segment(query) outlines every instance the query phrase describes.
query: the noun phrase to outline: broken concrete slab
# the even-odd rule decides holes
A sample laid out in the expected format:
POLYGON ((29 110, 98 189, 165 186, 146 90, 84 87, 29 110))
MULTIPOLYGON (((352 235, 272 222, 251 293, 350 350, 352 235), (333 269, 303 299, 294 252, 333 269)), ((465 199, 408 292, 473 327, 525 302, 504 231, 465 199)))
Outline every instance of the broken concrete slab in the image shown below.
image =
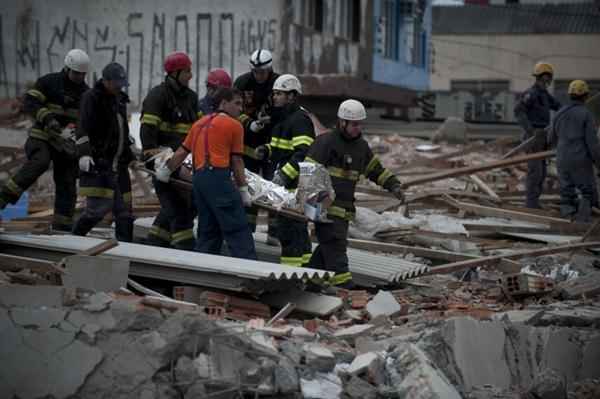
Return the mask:
POLYGON ((0 286, 0 305, 7 307, 59 307, 63 306, 63 300, 67 291, 64 287, 56 286, 40 286, 18 285, 9 285, 5 286, 0 286))
POLYGON ((575 307, 560 308, 549 310, 545 310, 540 316, 533 319, 531 324, 537 326, 553 326, 576 327, 600 327, 600 307, 594 306, 579 306, 575 307))
POLYGON ((17 396, 24 399, 44 397, 66 398, 76 393, 86 379, 103 357, 102 352, 97 348, 89 346, 76 339, 74 333, 61 331, 55 328, 40 331, 13 326, 10 331, 4 330, 0 335, 0 356, 4 365, 11 365, 4 368, 0 376, 0 392, 3 398, 17 396))
POLYGON ((300 378, 300 385, 303 398, 308 399, 339 399, 342 392, 342 382, 336 373, 316 373, 314 377, 310 379, 300 378))
POLYGON ((370 324, 363 324, 361 325, 355 325, 339 330, 334 333, 334 337, 342 339, 352 339, 357 337, 368 333, 377 326, 370 324))
POLYGON ((87 299, 88 303, 83 305, 83 309, 92 312, 99 312, 109 308, 108 307, 113 300, 113 298, 104 292, 99 292, 92 295, 87 299))
POLYGON ((311 315, 324 316, 330 315, 342 307, 343 303, 341 298, 299 290, 287 290, 289 291, 268 294, 261 297, 261 301, 275 308, 282 308, 289 303, 295 303, 295 310, 311 315))
POLYGON ((33 328, 39 330, 46 330, 54 326, 58 326, 65 318, 67 311, 62 309, 54 308, 42 308, 38 309, 22 308, 14 308, 10 310, 10 315, 14 323, 22 327, 33 328))
POLYGON ((305 344, 303 348, 307 366, 308 366, 319 372, 328 372, 332 370, 335 366, 336 362, 335 357, 332 351, 320 345, 316 344, 305 344))
POLYGON ((527 323, 542 312, 544 312, 540 310, 511 310, 504 312, 496 313, 492 315, 492 319, 498 321, 504 320, 508 321, 512 323, 527 323))
POLYGON ((120 287, 126 287, 129 270, 129 260, 116 258, 78 255, 74 255, 66 258, 66 269, 67 273, 63 276, 63 284, 69 288, 82 288, 94 291, 100 291, 109 292, 118 291, 120 287))
POLYGON ((71 311, 67 317, 66 321, 75 327, 81 329, 84 325, 89 324, 94 324, 99 326, 103 329, 108 330, 114 329, 117 323, 110 310, 106 311, 92 313, 81 310, 75 310, 71 311))
POLYGON ((531 388, 529 389, 528 393, 532 398, 553 399, 565 399, 567 396, 567 389, 564 378, 558 371, 551 369, 546 369, 539 373, 536 377, 531 388))
POLYGON ((353 375, 344 385, 344 389, 343 391, 346 396, 352 399, 375 399, 377 396, 377 388, 366 381, 353 375))
POLYGON ((349 374, 356 375, 360 374, 368 369, 376 362, 381 358, 378 353, 372 352, 369 352, 356 356, 348 368, 347 371, 349 374))
POLYGON ((381 290, 366 304, 366 309, 368 313, 372 319, 376 317, 381 315, 390 317, 393 316, 401 311, 401 306, 390 292, 381 290))
POLYGON ((386 359, 385 369, 390 377, 391 385, 396 390, 400 397, 408 399, 460 399, 461 396, 456 389, 442 372, 436 368, 423 351, 413 344, 405 342, 401 342, 394 351, 386 359))
POLYGON ((290 360, 284 358, 279 360, 278 366, 274 370, 274 381, 276 392, 283 394, 287 394, 297 392, 299 387, 299 379, 298 374, 294 365, 290 360))

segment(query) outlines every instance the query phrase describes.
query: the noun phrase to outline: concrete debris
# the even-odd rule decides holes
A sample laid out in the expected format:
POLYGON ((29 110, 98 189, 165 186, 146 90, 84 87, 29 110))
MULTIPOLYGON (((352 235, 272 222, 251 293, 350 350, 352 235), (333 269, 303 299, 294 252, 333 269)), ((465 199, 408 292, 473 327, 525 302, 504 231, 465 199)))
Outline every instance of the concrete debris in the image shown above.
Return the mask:
POLYGON ((334 333, 334 337, 342 339, 353 339, 359 336, 367 333, 376 326, 369 324, 364 324, 362 325, 354 325, 350 327, 340 330, 334 333))
POLYGON ((330 350, 325 347, 315 344, 307 344, 304 346, 305 358, 306 364, 312 368, 318 371, 323 372, 330 372, 335 366, 335 359, 334 355, 331 350, 330 350))
POLYGON ((390 292, 386 291, 380 290, 371 301, 367 304, 366 309, 369 315, 372 319, 378 316, 382 315, 389 316, 393 316, 401 311, 401 306, 390 292))
POLYGON ((567 396, 567 388, 565 383, 565 379, 558 371, 551 369, 547 369, 542 371, 536 376, 532 386, 527 393, 533 398, 548 399, 565 399, 567 396))
POLYGON ((310 379, 301 378, 300 381, 301 392, 304 399, 338 399, 342 391, 342 380, 334 373, 316 373, 314 377, 310 379))
POLYGON ((455 144, 464 144, 468 142, 468 129, 467 125, 461 118, 455 117, 448 117, 444 122, 438 129, 431 138, 433 143, 438 143, 444 141, 455 144))
POLYGON ((103 291, 107 292, 118 291, 120 287, 126 287, 129 270, 129 261, 124 259, 107 258, 92 256, 75 255, 66 258, 66 270, 67 272, 63 278, 63 283, 65 287, 80 288, 88 289, 94 291, 103 291))
POLYGON ((351 374, 357 375, 367 370, 376 362, 380 359, 379 354, 372 352, 367 352, 356 357, 350 365, 347 371, 351 374))
POLYGON ((344 395, 350 398, 355 399, 375 399, 377 396, 377 388, 366 381, 360 378, 353 376, 348 381, 344 383, 344 387, 343 391, 344 395))

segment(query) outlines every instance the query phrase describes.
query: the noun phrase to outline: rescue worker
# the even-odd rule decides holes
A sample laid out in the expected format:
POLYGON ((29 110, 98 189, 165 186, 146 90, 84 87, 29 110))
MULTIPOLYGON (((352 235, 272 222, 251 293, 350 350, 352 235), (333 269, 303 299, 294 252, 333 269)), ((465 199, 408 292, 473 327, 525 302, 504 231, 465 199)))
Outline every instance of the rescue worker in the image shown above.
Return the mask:
MULTIPOLYGON (((143 102, 142 109, 140 137, 142 142, 143 156, 149 168, 154 168, 153 158, 164 149, 168 147, 175 151, 181 144, 192 125, 200 116, 197 94, 188 87, 192 76, 191 68, 192 62, 188 55, 183 52, 174 52, 165 57, 164 68, 166 74, 164 82, 151 89, 143 102)), ((153 177, 153 185, 161 206, 148 235, 147 244, 187 250, 192 250, 194 246, 193 227, 194 212, 191 194, 176 188, 173 185, 161 182, 153 177)))
POLYGON ((233 257, 257 260, 253 238, 245 215, 244 206, 249 206, 251 202, 245 177, 243 158, 243 127, 237 119, 241 112, 243 102, 241 92, 231 88, 222 88, 216 93, 215 100, 219 105, 216 113, 205 116, 194 124, 182 144, 177 150, 166 166, 157 169, 157 179, 168 183, 171 174, 191 152, 194 170, 193 181, 194 198, 200 218, 198 224, 198 238, 195 249, 200 252, 220 255, 224 238, 233 257), (236 181, 237 189, 232 182, 231 173, 236 181))
MULTIPOLYGON (((279 75, 273 71, 272 65, 273 61, 271 51, 264 49, 257 49, 251 55, 249 60, 251 71, 239 76, 234 83, 234 87, 242 92, 244 97, 244 108, 240 120, 245 128, 244 141, 244 162, 247 169, 269 180, 273 178, 274 167, 268 162, 256 159, 255 150, 258 146, 269 143, 271 138, 271 129, 270 116, 272 88, 275 81, 279 75)), ((275 216, 270 214, 269 223, 269 244, 275 245, 277 240, 273 237, 276 235, 275 216)), ((255 231, 258 208, 252 207, 246 210, 252 231, 255 231)))
POLYGON ((219 104, 215 104, 214 97, 219 88, 232 88, 232 80, 229 74, 224 69, 216 68, 209 72, 206 79, 206 95, 200 100, 199 105, 200 113, 199 117, 210 114, 216 111, 219 104))
MULTIPOLYGON (((554 69, 549 63, 539 62, 534 67, 533 75, 536 83, 521 95, 514 109, 516 119, 524 131, 522 139, 524 142, 532 137, 536 137, 527 150, 528 154, 543 151, 547 148, 546 138, 547 134, 545 130, 550 122, 551 110, 557 111, 560 107, 560 103, 547 91, 553 79, 554 69)), ((546 175, 546 159, 529 161, 526 182, 526 208, 541 208, 539 200, 543 190, 543 186, 546 175)))
POLYGON ((589 88, 586 82, 579 80, 574 80, 569 84, 568 91, 570 98, 570 103, 562 107, 554 117, 548 135, 548 141, 551 146, 556 145, 557 166, 560 185, 560 209, 562 217, 573 217, 580 222, 589 222, 591 218, 591 206, 598 206, 598 196, 595 178, 594 166, 600 169, 600 146, 597 134, 597 126, 593 116, 585 104, 589 94, 589 88), (579 201, 576 190, 580 191, 581 195, 579 201))
POLYGON ((24 111, 33 118, 34 122, 25 145, 27 161, 16 174, 9 179, 0 192, 0 209, 4 209, 6 205, 16 203, 24 192, 53 164, 53 177, 55 185, 55 201, 52 227, 58 230, 71 231, 76 198, 77 161, 73 137, 74 131, 71 125, 77 125, 79 120, 79 108, 82 95, 89 88, 84 80, 89 69, 90 59, 84 51, 79 49, 72 49, 66 55, 62 71, 45 75, 38 79, 33 88, 27 91, 24 97, 24 111))
POLYGON ((379 160, 373 153, 367 141, 362 137, 361 122, 367 117, 365 107, 358 101, 350 99, 341 103, 337 113, 338 120, 335 130, 318 136, 308 152, 306 161, 320 164, 328 169, 335 193, 335 200, 328 210, 328 218, 334 223, 315 223, 317 240, 319 244, 312 255, 309 267, 333 271, 335 275, 329 280, 329 284, 349 288, 353 287, 352 276, 348 269, 347 244, 348 225, 355 215, 354 197, 355 189, 361 175, 366 176, 372 181, 393 193, 399 200, 404 201, 404 197, 399 180, 387 169, 382 166, 379 160))
POLYGON ((73 234, 84 236, 111 210, 116 224, 115 235, 119 241, 132 242, 133 226, 131 187, 128 165, 134 158, 130 145, 127 111, 128 96, 121 90, 128 85, 126 70, 118 63, 114 62, 107 65, 102 71, 102 78, 97 81, 93 88, 85 93, 81 102, 81 117, 77 132, 77 153, 79 157, 80 183, 80 194, 86 196, 86 203, 84 211, 73 227, 73 234))
MULTIPOLYGON (((299 106, 298 99, 302 92, 301 83, 295 75, 285 74, 278 77, 273 85, 273 106, 271 115, 273 126, 270 143, 256 148, 256 157, 261 160, 270 160, 276 168, 272 182, 291 190, 297 188, 299 173, 299 163, 303 162, 306 154, 315 137, 314 127, 310 118, 303 108, 299 106)), ((281 263, 299 267, 305 266, 309 262, 312 248, 307 229, 307 223, 291 219, 280 215, 277 220, 277 232, 281 247, 281 263)))

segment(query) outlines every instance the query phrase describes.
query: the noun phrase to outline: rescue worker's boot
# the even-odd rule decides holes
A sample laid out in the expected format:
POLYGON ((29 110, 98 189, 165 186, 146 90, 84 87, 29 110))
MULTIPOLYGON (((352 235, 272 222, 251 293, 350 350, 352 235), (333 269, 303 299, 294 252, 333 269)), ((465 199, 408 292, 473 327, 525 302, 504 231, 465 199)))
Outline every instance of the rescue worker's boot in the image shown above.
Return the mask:
POLYGON ((585 198, 581 198, 579 202, 578 207, 577 213, 575 217, 575 221, 577 222, 584 223, 589 223, 591 220, 591 202, 589 199, 585 198))
POLYGON ((115 221, 115 235, 118 241, 129 242, 133 242, 133 234, 134 222, 133 218, 120 218, 115 221))

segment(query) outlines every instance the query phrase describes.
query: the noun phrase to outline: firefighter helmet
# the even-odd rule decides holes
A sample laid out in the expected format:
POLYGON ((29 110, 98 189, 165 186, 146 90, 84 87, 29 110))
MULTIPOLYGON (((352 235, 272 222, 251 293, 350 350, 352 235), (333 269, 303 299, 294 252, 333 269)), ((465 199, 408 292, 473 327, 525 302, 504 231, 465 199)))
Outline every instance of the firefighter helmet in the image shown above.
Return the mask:
POLYGON ((356 100, 352 99, 348 99, 341 103, 338 109, 337 115, 339 119, 353 121, 358 121, 363 120, 367 118, 366 110, 362 103, 356 100))
POLYGON ((232 88, 232 80, 230 76, 223 68, 217 68, 212 70, 207 74, 206 83, 212 86, 219 87, 232 88))
POLYGON ((167 74, 182 70, 187 70, 185 69, 191 68, 192 62, 188 55, 184 52, 180 51, 176 51, 168 55, 165 60, 164 64, 164 68, 167 74))
POLYGON ((300 82, 296 76, 289 74, 285 74, 278 77, 275 81, 273 85, 273 90, 281 91, 286 92, 295 91, 299 94, 302 94, 302 87, 300 82))
POLYGON ((64 62, 65 67, 77 72, 84 73, 88 73, 90 63, 90 59, 86 52, 80 49, 72 49, 67 53, 65 57, 64 62))
POLYGON ((535 64, 533 74, 535 76, 539 76, 546 73, 552 75, 554 74, 554 70, 552 65, 548 63, 542 62, 538 62, 540 63, 535 64))
POLYGON ((265 49, 256 49, 252 54, 249 61, 252 69, 270 69, 272 66, 272 55, 270 51, 265 49))
POLYGON ((574 80, 570 82, 568 89, 568 95, 582 96, 589 93, 589 87, 587 83, 585 81, 581 80, 574 80))

